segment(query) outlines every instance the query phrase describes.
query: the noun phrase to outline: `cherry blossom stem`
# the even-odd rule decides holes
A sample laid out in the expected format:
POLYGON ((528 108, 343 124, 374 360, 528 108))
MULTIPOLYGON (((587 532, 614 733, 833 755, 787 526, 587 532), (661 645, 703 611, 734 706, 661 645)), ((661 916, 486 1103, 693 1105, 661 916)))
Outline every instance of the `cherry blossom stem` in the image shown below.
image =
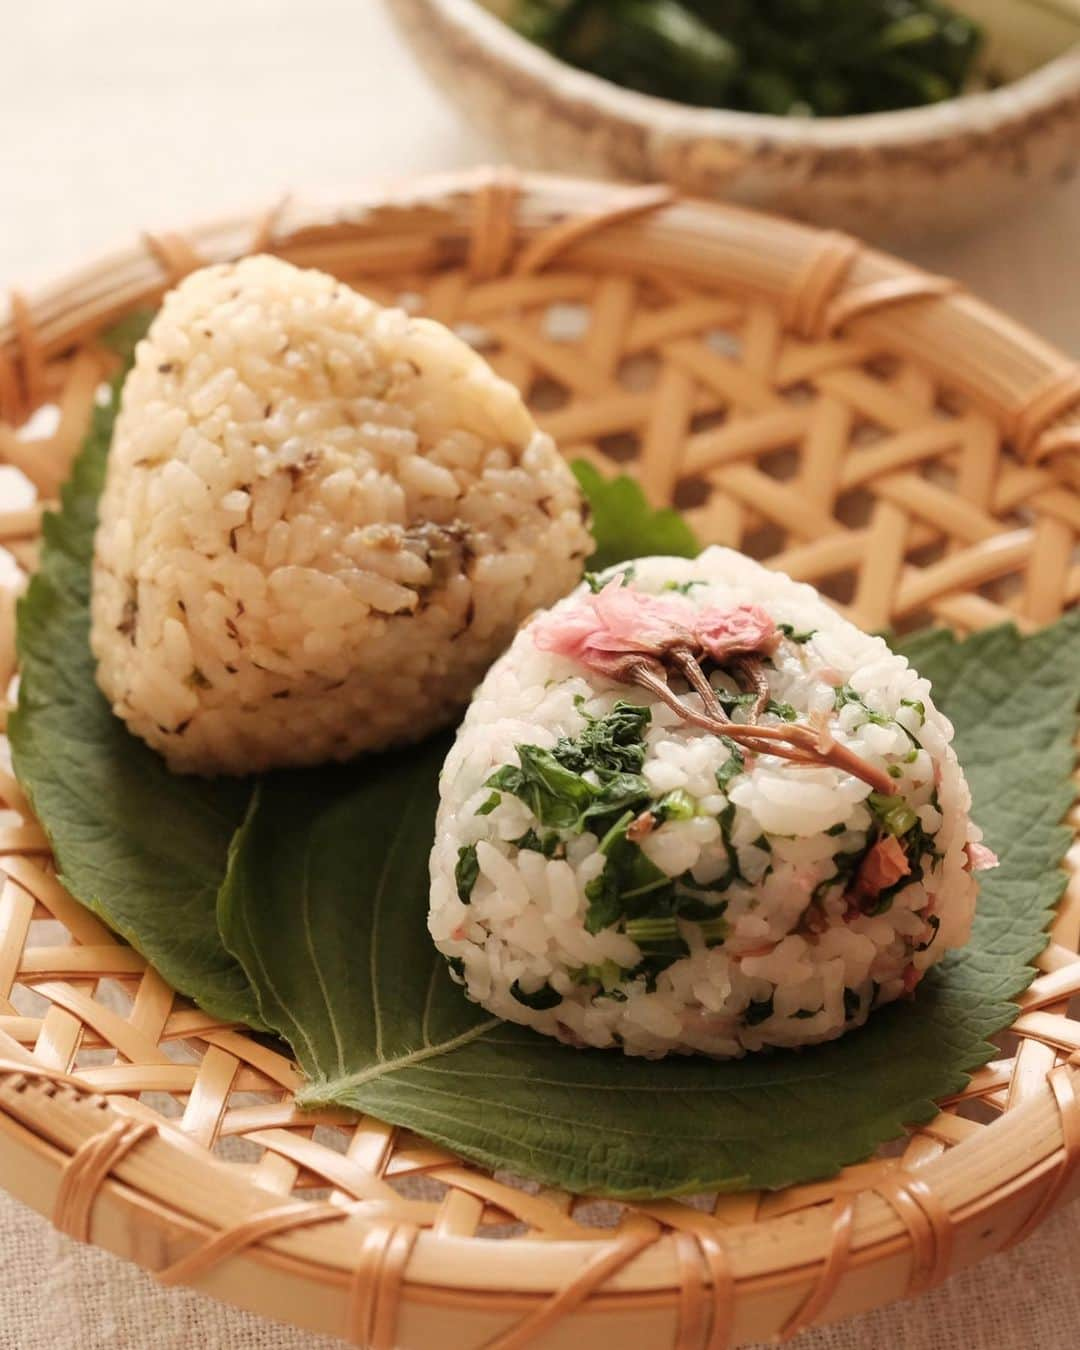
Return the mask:
POLYGON ((794 763, 813 766, 831 765, 865 781, 874 789, 887 795, 896 794, 896 785, 884 770, 870 764, 852 751, 836 742, 826 733, 820 733, 803 724, 772 727, 742 724, 695 711, 682 702, 663 677, 646 660, 631 660, 626 663, 618 677, 650 691, 687 723, 733 741, 754 752, 771 754, 794 763))
POLYGON ((708 713, 717 721, 727 723, 730 719, 719 702, 715 691, 692 652, 685 648, 674 648, 669 653, 694 690, 699 694, 708 713))
POLYGON ((743 689, 756 694, 755 702, 748 708, 748 721, 755 724, 767 705, 770 697, 770 688, 760 662, 748 656, 735 659, 733 665, 737 681, 743 689))

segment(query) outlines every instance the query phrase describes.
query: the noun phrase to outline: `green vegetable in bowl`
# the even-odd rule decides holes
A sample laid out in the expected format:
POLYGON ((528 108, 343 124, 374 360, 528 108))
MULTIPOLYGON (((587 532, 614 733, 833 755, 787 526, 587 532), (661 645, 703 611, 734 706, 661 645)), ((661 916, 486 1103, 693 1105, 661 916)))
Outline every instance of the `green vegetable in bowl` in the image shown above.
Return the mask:
POLYGON ((842 116, 930 104, 961 94, 970 81, 982 46, 982 30, 971 19, 937 0, 519 0, 510 10, 510 22, 520 32, 570 64, 631 89, 688 104, 788 116, 842 116))

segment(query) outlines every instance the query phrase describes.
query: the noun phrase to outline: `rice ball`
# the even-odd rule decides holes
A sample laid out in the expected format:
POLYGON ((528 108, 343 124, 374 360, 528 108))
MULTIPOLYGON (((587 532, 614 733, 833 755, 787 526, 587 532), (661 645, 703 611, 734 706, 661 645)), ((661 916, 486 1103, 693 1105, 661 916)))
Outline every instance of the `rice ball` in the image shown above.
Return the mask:
POLYGON ((263 256, 196 271, 167 295, 126 381, 109 457, 94 553, 91 638, 99 685, 118 716, 178 771, 217 774, 316 763, 423 737, 453 717, 523 617, 571 589, 591 548, 581 493, 550 438, 539 432, 517 392, 457 337, 439 324, 378 306, 328 275, 263 256))
POLYGON ((837 614, 815 591, 725 549, 712 548, 693 561, 651 557, 592 581, 524 628, 479 687, 445 764, 431 872, 430 932, 468 996, 496 1014, 577 1046, 612 1047, 643 1057, 695 1051, 718 1057, 827 1040, 863 1023, 874 1009, 913 991, 928 968, 969 937, 977 890, 974 870, 995 862, 969 817, 970 793, 950 743, 953 728, 934 706, 929 685, 902 657, 837 614))

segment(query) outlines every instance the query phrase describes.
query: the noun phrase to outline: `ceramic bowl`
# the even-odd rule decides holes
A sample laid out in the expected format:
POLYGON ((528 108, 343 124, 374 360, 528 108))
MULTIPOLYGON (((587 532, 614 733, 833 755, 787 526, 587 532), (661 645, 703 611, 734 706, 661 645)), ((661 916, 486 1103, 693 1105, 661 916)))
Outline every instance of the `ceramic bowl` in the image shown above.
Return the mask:
POLYGON ((387 0, 400 29, 434 80, 518 165, 615 178, 669 182, 686 194, 746 203, 881 239, 918 237, 966 228, 1075 173, 1080 162, 1080 0, 970 0, 962 6, 986 25, 993 64, 1010 78, 999 87, 927 107, 880 114, 810 120, 687 106, 628 90, 568 66, 514 32, 494 12, 501 0, 387 0))

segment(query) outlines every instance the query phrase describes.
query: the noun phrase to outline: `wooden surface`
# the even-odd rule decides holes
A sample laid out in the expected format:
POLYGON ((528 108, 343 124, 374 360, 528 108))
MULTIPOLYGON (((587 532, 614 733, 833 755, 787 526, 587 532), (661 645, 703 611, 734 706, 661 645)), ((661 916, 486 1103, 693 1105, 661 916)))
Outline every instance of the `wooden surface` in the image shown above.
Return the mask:
MULTIPOLYGON (((0 237, 0 283, 24 284, 81 261, 144 226, 167 226, 229 206, 272 197, 291 184, 321 187, 485 158, 484 145, 462 130, 412 70, 388 29, 377 0, 295 5, 238 0, 227 7, 197 0, 174 13, 108 0, 93 9, 48 2, 6 17, 16 62, 7 70, 0 101, 17 133, 0 145, 5 212, 0 237), (391 121, 384 110, 392 96, 405 111, 391 121)), ((956 275, 1045 334, 1080 353, 1080 285, 1070 253, 1070 233, 1080 221, 1080 197, 1074 187, 1050 204, 995 226, 979 239, 925 249, 919 260, 956 275)), ((1016 1326, 999 1323, 983 1347, 999 1350, 1027 1343, 1031 1331, 1018 1296, 1016 1326)), ((258 1339, 238 1328, 205 1344, 279 1345, 273 1331, 258 1339)), ((33 1225, 4 1201, 0 1225, 35 1242, 33 1225)), ((6 1320, 0 1326, 0 1346, 31 1344, 31 1329, 6 1320)), ((104 1324, 87 1328, 79 1348, 117 1343, 104 1324)), ((1072 1253, 1059 1249, 1059 1279, 1067 1279, 1080 1247, 1071 1224, 1072 1253)), ((114 1279, 111 1267, 89 1263, 94 1281, 114 1279)), ((1071 1343, 1042 1330, 1043 1350, 1071 1343)), ((166 1330, 153 1346, 173 1344, 166 1330)), ((985 1298, 975 1283, 972 1305, 985 1298)))

